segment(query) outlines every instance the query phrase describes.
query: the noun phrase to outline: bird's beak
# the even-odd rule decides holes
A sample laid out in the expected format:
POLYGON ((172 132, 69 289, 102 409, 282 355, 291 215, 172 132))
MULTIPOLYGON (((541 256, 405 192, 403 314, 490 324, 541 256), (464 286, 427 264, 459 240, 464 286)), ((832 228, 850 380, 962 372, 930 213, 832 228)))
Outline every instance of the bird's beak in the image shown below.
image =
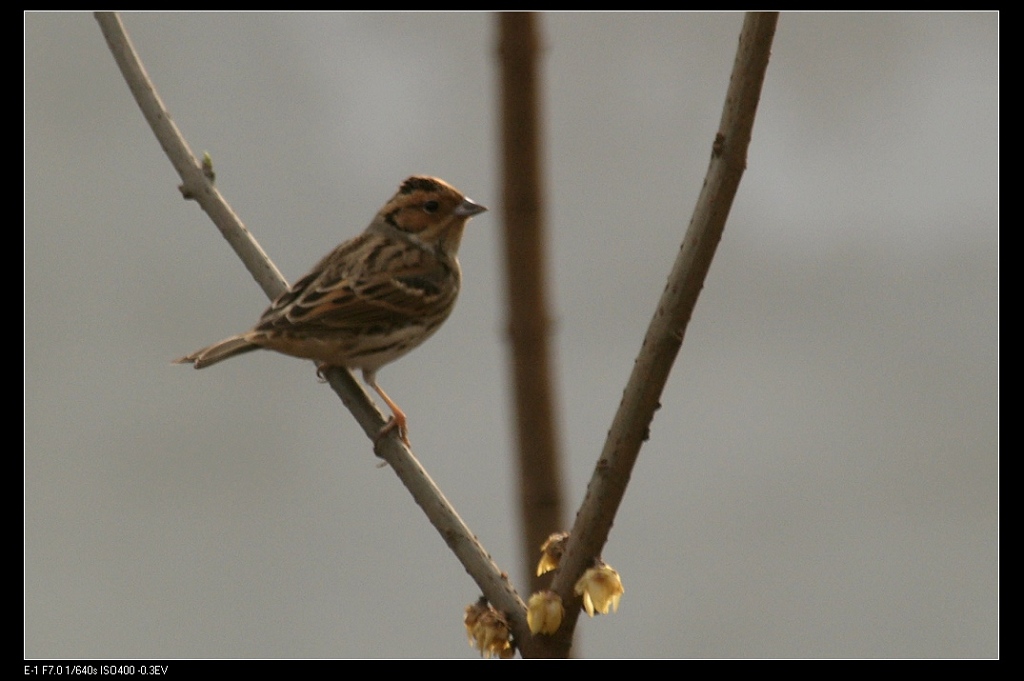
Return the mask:
POLYGON ((455 208, 454 213, 456 216, 467 217, 471 217, 486 211, 488 210, 486 207, 476 203, 467 197, 460 205, 455 208))

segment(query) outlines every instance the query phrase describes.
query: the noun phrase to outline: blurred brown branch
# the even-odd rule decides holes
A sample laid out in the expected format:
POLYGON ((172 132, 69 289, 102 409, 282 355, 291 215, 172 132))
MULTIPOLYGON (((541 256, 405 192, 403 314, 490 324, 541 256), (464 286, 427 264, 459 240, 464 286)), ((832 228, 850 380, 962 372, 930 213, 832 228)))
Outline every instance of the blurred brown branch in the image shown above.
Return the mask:
POLYGON ((564 528, 562 479, 551 371, 550 318, 547 289, 542 158, 540 83, 538 60, 540 33, 534 13, 502 13, 497 15, 500 82, 504 250, 510 365, 514 395, 520 493, 521 550, 532 592, 551 579, 536 577, 534 568, 539 547, 550 533, 564 528))

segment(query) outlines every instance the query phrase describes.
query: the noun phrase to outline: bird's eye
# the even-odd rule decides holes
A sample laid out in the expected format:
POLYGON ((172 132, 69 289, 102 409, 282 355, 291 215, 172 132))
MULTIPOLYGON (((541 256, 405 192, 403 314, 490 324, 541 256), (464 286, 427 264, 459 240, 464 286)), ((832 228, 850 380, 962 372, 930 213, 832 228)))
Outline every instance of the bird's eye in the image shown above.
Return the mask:
POLYGON ((439 208, 439 204, 436 200, 432 200, 423 204, 423 210, 428 213, 432 214, 437 212, 439 208))

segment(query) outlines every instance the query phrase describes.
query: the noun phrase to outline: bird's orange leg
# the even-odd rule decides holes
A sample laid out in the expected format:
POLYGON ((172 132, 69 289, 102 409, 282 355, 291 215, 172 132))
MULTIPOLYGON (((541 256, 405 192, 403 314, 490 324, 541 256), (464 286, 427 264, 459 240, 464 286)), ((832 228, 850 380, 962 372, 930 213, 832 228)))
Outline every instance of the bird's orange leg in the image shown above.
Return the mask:
POLYGON ((375 443, 379 441, 391 431, 397 429, 399 436, 407 446, 411 446, 408 436, 407 422, 407 418, 405 414, 399 407, 377 384, 373 375, 364 372, 364 378, 369 385, 374 389, 392 411, 393 415, 386 425, 379 431, 375 443))

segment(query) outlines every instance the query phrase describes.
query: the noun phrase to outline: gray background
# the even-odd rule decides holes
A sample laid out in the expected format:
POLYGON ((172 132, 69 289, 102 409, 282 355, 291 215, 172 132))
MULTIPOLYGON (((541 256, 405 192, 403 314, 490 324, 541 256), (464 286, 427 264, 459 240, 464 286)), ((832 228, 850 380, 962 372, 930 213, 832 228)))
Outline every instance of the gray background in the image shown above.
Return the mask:
MULTIPOLYGON (((781 16, 744 179, 712 270, 603 557, 622 573, 626 590, 618 615, 581 622, 581 655, 615 657, 994 656, 997 650, 997 182, 998 16, 994 14, 794 14, 781 16)), ((259 353, 198 373, 169 360, 251 326, 267 302, 204 215, 176 192, 177 179, 137 110, 90 14, 26 15, 25 426, 25 653, 45 657, 474 657, 461 626, 462 609, 479 593, 388 469, 378 468, 363 434, 307 362, 259 353)), ((494 19, 488 14, 128 14, 125 23, 171 113, 196 152, 212 152, 221 190, 292 281, 335 244, 358 233, 407 174, 438 174, 484 204, 499 208, 494 19)), ((740 14, 553 14, 543 16, 548 195, 557 374, 570 509, 577 506, 701 185, 742 21, 740 14)), ((409 413, 414 450, 500 565, 520 583, 497 214, 475 218, 463 242, 464 291, 452 318, 430 343, 379 373, 382 384, 409 413)))

